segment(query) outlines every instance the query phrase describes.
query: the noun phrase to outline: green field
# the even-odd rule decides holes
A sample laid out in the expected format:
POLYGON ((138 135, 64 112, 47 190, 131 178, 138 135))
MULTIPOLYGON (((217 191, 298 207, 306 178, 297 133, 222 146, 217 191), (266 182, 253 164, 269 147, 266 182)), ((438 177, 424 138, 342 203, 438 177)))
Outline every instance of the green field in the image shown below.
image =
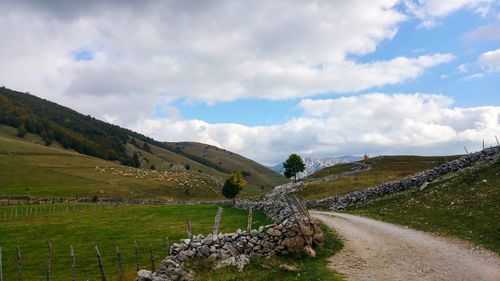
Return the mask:
MULTIPOLYGON (((427 169, 433 168, 446 162, 457 158, 459 156, 437 157, 411 156, 382 156, 370 159, 369 164, 373 169, 359 173, 354 175, 341 177, 334 181, 319 182, 308 184, 298 193, 306 199, 320 199, 329 197, 335 195, 354 191, 388 182, 394 181, 414 174, 427 169)), ((353 164, 348 164, 335 167, 327 168, 316 173, 323 177, 335 175, 351 169, 353 164)))
MULTIPOLYGON (((54 280, 68 280, 71 273, 69 250, 70 245, 74 246, 77 258, 77 270, 78 280, 97 280, 99 272, 93 246, 97 244, 103 257, 106 272, 110 280, 116 280, 117 272, 117 261, 115 253, 115 246, 119 246, 122 253, 124 267, 128 275, 128 280, 132 280, 135 273, 134 240, 139 244, 140 264, 142 268, 150 268, 149 249, 148 243, 152 244, 157 267, 160 260, 166 256, 165 236, 169 236, 170 243, 178 242, 182 238, 186 238, 186 221, 192 221, 193 234, 207 234, 212 232, 214 217, 217 211, 217 205, 198 205, 152 206, 144 205, 97 208, 91 204, 47 204, 47 206, 38 206, 37 217, 34 216, 34 205, 22 206, 0 207, 0 247, 3 247, 4 280, 17 280, 17 262, 15 246, 20 246, 23 260, 23 280, 43 280, 45 275, 47 259, 47 244, 49 240, 53 245, 53 260, 52 269, 54 280), (18 208, 18 219, 10 218, 11 210, 18 208), (26 217, 26 208, 31 208, 31 217, 26 217), (6 212, 8 220, 3 220, 6 212)), ((247 220, 247 212, 226 206, 223 211, 221 226, 221 232, 232 232, 239 228, 245 229, 247 220)), ((260 211, 254 213, 254 227, 271 223, 260 211)))
POLYGON ((314 258, 310 258, 304 255, 299 257, 276 257, 266 260, 253 259, 243 272, 238 272, 236 268, 224 268, 216 270, 211 270, 209 266, 204 262, 198 263, 194 268, 197 273, 196 280, 201 281, 224 281, 241 280, 264 281, 270 280, 303 281, 322 281, 320 280, 337 281, 344 280, 343 276, 328 269, 328 258, 332 256, 343 247, 342 241, 338 237, 336 233, 323 224, 319 224, 323 230, 326 242, 325 246, 317 250, 317 256, 314 258), (283 264, 291 265, 298 268, 298 272, 288 272, 278 267, 283 264))
POLYGON ((416 189, 388 196, 359 205, 348 208, 346 212, 367 216, 386 221, 403 225, 422 230, 460 238, 489 249, 500 254, 500 159, 492 164, 474 171, 469 171, 452 178, 446 178, 431 184, 422 191, 416 189))

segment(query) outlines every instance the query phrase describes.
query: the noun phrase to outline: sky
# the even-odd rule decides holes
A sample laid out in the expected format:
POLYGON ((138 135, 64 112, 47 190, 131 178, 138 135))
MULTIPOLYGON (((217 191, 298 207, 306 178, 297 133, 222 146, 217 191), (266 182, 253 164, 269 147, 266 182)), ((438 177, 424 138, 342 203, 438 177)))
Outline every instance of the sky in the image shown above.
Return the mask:
POLYGON ((258 1, 189 0, 179 1, 90 0, 86 1, 48 0, 0 0, 0 85, 51 100, 103 120, 138 131, 161 141, 197 141, 219 146, 268 165, 282 162, 291 152, 316 158, 349 155, 411 154, 436 155, 463 153, 465 145, 471 151, 480 150, 483 138, 487 146, 496 144, 495 135, 500 136, 500 0, 412 0, 300 1, 296 0, 258 1))

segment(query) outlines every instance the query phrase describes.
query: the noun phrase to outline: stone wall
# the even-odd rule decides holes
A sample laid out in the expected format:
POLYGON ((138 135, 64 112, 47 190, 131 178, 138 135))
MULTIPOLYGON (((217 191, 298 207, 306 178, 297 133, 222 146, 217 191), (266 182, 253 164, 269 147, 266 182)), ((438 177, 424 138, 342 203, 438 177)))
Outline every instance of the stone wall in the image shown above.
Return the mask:
POLYGON ((0 195, 0 205, 40 204, 65 203, 95 203, 117 205, 172 205, 205 204, 228 204, 232 203, 232 200, 188 200, 190 201, 182 200, 166 200, 158 199, 116 198, 105 198, 79 197, 47 197, 43 198, 28 196, 6 195, 0 195))
POLYGON ((328 208, 334 210, 344 209, 348 206, 369 200, 383 195, 417 187, 424 187, 429 183, 441 176, 454 172, 468 168, 479 162, 490 162, 500 156, 500 146, 496 146, 474 153, 472 153, 429 170, 424 171, 413 176, 404 179, 349 193, 339 196, 335 196, 320 200, 309 200, 306 203, 309 208, 328 208))
POLYGON ((190 239, 184 239, 172 245, 169 254, 161 263, 160 267, 153 273, 143 270, 139 271, 137 280, 144 281, 149 280, 158 281, 181 280, 188 280, 192 278, 192 274, 183 268, 183 263, 192 259, 208 259, 214 262, 216 268, 232 265, 242 270, 251 257, 267 258, 276 255, 284 255, 303 251, 311 256, 315 256, 314 246, 324 243, 323 232, 310 218, 304 203, 296 197, 287 193, 293 183, 285 186, 276 187, 274 191, 256 200, 242 200, 236 202, 235 207, 245 209, 260 209, 276 223, 247 231, 238 230, 233 233, 219 233, 216 238, 210 234, 206 236, 202 235, 195 236, 190 239))

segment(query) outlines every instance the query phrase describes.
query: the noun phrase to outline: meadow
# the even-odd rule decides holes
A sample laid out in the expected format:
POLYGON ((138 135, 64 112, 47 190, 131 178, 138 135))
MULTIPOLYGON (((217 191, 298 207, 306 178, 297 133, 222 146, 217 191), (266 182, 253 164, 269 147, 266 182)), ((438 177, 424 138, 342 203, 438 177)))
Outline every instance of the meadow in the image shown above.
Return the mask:
MULTIPOLYGON (((116 247, 119 246, 122 257, 126 280, 133 280, 136 272, 134 241, 138 243, 138 252, 140 268, 151 269, 149 243, 152 247, 156 266, 166 255, 166 236, 171 244, 186 236, 186 222, 191 220, 193 234, 207 234, 212 232, 214 219, 218 205, 181 205, 167 206, 139 205, 99 207, 95 204, 47 204, 47 206, 38 205, 36 217, 33 205, 9 206, 0 207, 0 245, 3 249, 3 260, 4 280, 16 280, 18 272, 16 246, 20 246, 23 263, 23 280, 44 280, 46 275, 48 241, 53 244, 52 273, 52 280, 70 280, 71 272, 70 244, 74 247, 77 263, 77 280, 100 280, 98 265, 93 245, 98 245, 103 261, 108 280, 117 280, 118 273, 116 247), (10 215, 16 208, 18 213, 17 220, 10 215)), ((221 223, 221 232, 234 232, 237 228, 246 229, 247 211, 224 206, 221 223)), ((254 211, 253 228, 271 223, 260 211, 254 211)))
MULTIPOLYGON (((190 171, 173 169, 160 171, 127 167, 113 162, 77 153, 60 147, 56 144, 49 146, 42 145, 43 141, 39 136, 30 134, 23 139, 16 137, 14 128, 0 125, 0 195, 27 195, 35 197, 73 197, 142 198, 151 198, 168 200, 223 199, 221 188, 223 178, 214 176, 193 167, 190 171)), ((260 195, 263 191, 258 188, 249 186, 243 190, 241 196, 251 196, 260 195)))
MULTIPOLYGON (((452 160, 458 158, 458 156, 439 157, 413 156, 382 156, 370 159, 368 164, 373 168, 354 175, 341 177, 333 181, 319 182, 308 184, 298 193, 306 199, 320 199, 329 197, 338 194, 346 193, 393 181, 410 176, 421 171, 435 167, 452 160)), ((320 171, 313 175, 313 178, 336 175, 351 170, 353 167, 351 163, 346 165, 334 166, 320 171)))
POLYGON ((421 230, 459 238, 491 250, 500 254, 500 210, 498 204, 500 200, 500 160, 486 166, 470 171, 464 172, 455 177, 447 177, 432 183, 422 191, 415 189, 387 196, 362 204, 346 208, 346 212, 370 217, 410 227, 421 230))

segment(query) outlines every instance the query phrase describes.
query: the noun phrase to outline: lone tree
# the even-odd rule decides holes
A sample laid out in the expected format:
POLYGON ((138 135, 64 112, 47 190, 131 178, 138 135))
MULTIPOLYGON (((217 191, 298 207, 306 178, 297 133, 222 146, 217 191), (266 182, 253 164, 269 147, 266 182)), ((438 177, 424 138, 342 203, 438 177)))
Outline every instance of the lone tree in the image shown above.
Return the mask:
POLYGON ((284 173, 285 177, 290 178, 294 181, 296 180, 296 177, 299 172, 303 172, 305 169, 305 165, 302 159, 299 155, 295 154, 291 154, 289 157, 283 164, 284 169, 285 169, 284 173))
POLYGON ((222 194, 227 198, 233 199, 233 203, 234 205, 235 198, 239 193, 245 186, 246 182, 242 174, 238 172, 234 172, 230 174, 230 175, 226 180, 223 186, 222 190, 222 194))

